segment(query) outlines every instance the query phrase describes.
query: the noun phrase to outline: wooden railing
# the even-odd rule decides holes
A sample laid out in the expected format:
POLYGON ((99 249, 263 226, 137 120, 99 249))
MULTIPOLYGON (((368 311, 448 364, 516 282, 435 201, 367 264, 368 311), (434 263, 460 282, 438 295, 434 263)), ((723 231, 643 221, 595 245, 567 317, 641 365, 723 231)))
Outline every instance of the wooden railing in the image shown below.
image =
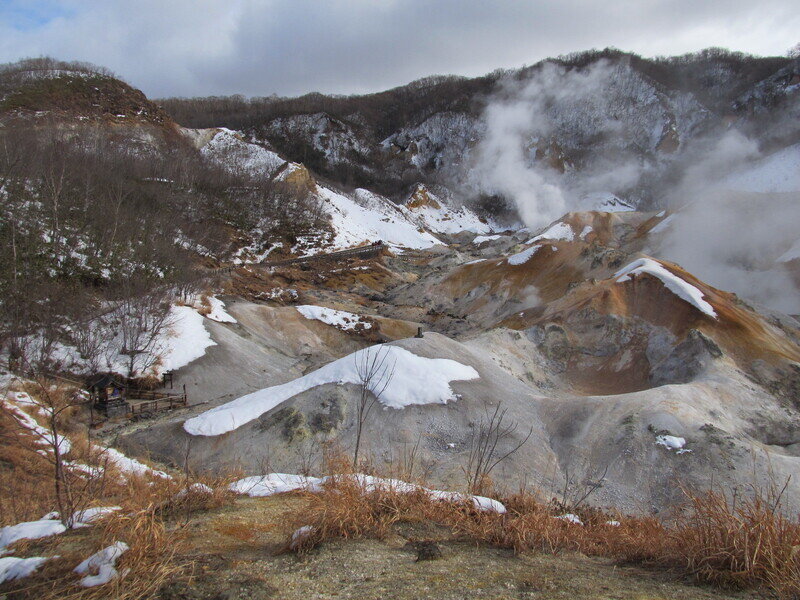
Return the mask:
POLYGON ((132 391, 128 399, 130 407, 130 416, 147 412, 157 412, 187 406, 188 400, 184 385, 184 389, 182 393, 172 393, 142 390, 143 391, 132 391))

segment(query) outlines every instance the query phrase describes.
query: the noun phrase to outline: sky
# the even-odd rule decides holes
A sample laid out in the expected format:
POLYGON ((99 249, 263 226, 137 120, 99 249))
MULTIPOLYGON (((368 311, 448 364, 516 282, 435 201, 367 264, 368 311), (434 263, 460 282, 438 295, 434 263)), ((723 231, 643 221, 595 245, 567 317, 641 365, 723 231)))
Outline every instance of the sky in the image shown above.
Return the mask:
POLYGON ((760 55, 783 55, 800 41, 800 11, 795 0, 386 0, 0 0, 0 63, 27 57, 50 56, 64 60, 83 60, 106 67, 151 97, 243 94, 247 96, 280 95, 292 96, 314 91, 343 94, 375 92, 433 74, 481 75, 499 68, 516 68, 551 56, 611 46, 649 56, 686 53, 714 45, 760 55))

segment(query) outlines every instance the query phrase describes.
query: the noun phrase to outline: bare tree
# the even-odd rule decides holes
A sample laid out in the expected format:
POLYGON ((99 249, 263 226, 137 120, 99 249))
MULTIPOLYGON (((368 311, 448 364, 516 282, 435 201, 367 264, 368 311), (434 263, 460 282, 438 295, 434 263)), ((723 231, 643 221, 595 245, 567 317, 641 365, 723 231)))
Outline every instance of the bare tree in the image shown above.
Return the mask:
POLYGON ((356 439, 353 460, 353 469, 357 468, 362 436, 365 422, 372 408, 386 390, 393 378, 395 373, 396 361, 389 363, 390 352, 389 347, 373 346, 356 353, 354 357, 356 372, 361 388, 358 402, 356 418, 356 439))
POLYGON ((65 455, 71 452, 71 444, 64 432, 71 412, 85 402, 84 396, 62 384, 56 384, 51 380, 38 377, 33 380, 34 389, 28 401, 45 420, 46 426, 40 425, 35 418, 7 402, 0 403, 0 410, 9 416, 9 422, 16 424, 16 428, 6 432, 3 437, 23 448, 41 455, 52 465, 53 487, 55 500, 62 524, 72 528, 74 516, 86 508, 93 499, 101 495, 106 483, 105 477, 107 457, 101 452, 92 457, 92 444, 86 444, 87 455, 83 458, 101 464, 92 468, 89 464, 66 460, 65 455), (33 439, 34 444, 24 443, 26 435, 33 439), (44 452, 40 451, 42 446, 48 449, 44 452))
POLYGON ((610 463, 600 466, 591 455, 575 447, 563 467, 564 483, 554 501, 559 508, 569 511, 575 511, 591 496, 604 485, 606 476, 610 467, 610 463))
POLYGON ((470 492, 476 494, 483 492, 488 485, 490 473, 500 464, 518 451, 525 444, 532 434, 532 427, 524 438, 504 453, 500 446, 505 445, 505 441, 512 438, 518 427, 516 422, 508 423, 506 419, 507 411, 500 402, 490 414, 487 405, 485 413, 478 426, 473 432, 467 463, 463 469, 466 476, 470 492))
POLYGON ((132 377, 152 366, 158 358, 158 342, 161 335, 171 324, 170 320, 169 305, 166 298, 166 293, 157 290, 151 293, 140 296, 130 296, 123 299, 117 312, 118 324, 118 330, 121 338, 122 346, 120 353, 128 356, 128 377, 132 377))

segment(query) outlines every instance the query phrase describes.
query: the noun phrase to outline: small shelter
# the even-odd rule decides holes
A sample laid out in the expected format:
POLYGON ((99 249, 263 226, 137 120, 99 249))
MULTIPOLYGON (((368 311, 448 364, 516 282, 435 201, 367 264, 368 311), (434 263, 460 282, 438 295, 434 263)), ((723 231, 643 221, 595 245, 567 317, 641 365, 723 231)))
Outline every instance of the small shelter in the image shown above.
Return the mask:
POLYGON ((122 379, 113 373, 99 373, 90 377, 86 381, 86 388, 92 393, 92 400, 95 408, 106 415, 107 419, 122 416, 126 416, 130 410, 130 406, 127 400, 127 386, 122 379))

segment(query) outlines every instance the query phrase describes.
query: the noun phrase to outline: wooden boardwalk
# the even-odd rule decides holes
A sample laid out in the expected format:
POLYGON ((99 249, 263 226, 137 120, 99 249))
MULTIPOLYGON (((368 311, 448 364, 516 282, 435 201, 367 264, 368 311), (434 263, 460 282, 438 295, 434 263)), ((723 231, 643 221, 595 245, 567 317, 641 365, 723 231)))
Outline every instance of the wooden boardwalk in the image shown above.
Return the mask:
POLYGON ((355 257, 362 258, 371 258, 380 255, 387 246, 382 243, 378 243, 369 245, 327 253, 320 253, 310 256, 257 263, 221 267, 213 270, 213 274, 228 274, 239 268, 247 267, 264 268, 268 268, 312 263, 316 262, 335 261, 344 260, 355 257))

